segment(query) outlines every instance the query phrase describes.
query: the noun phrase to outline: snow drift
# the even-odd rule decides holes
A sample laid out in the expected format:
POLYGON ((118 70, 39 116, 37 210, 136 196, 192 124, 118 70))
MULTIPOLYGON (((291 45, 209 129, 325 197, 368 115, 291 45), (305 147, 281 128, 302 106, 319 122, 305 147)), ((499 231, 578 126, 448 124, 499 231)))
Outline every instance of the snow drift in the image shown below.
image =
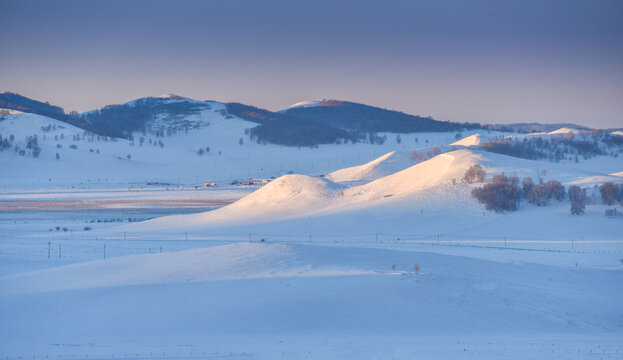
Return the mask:
POLYGON ((43 270, 0 277, 0 294, 42 292, 109 287, 155 284, 197 282, 265 278, 278 278, 308 276, 334 276, 372 274, 371 270, 363 270, 357 265, 334 261, 318 247, 298 245, 247 243, 236 244, 167 253, 118 257, 102 260, 85 262, 43 270))
POLYGON ((382 156, 365 164, 346 168, 329 173, 326 177, 338 183, 353 181, 368 180, 375 180, 390 175, 413 165, 415 161, 408 152, 399 152, 393 151, 382 156))

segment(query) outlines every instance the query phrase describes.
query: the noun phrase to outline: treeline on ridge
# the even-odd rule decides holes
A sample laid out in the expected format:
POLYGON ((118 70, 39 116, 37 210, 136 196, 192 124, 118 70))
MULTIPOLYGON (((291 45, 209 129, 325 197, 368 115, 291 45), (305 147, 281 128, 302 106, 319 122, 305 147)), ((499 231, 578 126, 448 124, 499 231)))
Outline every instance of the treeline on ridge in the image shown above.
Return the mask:
POLYGON ((252 122, 261 124, 249 130, 249 134, 252 139, 261 143, 267 142, 290 146, 311 146, 322 144, 348 142, 368 142, 381 145, 386 139, 376 134, 380 132, 388 132, 401 133, 459 131, 466 129, 481 128, 480 124, 472 123, 459 123, 435 120, 429 117, 425 117, 410 115, 400 112, 378 108, 361 104, 334 100, 323 100, 318 106, 294 108, 279 112, 273 112, 255 107, 238 103, 226 103, 228 113, 252 122))

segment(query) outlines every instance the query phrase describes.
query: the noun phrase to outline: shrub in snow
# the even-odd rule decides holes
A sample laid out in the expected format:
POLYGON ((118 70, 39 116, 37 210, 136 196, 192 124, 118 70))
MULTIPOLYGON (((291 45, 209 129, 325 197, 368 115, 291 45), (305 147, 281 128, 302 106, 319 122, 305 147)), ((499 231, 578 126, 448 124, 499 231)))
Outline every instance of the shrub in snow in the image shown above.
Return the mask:
POLYGON ((463 182, 466 183, 470 184, 476 182, 483 182, 486 174, 485 171, 481 165, 477 164, 470 166, 463 177, 463 182))
POLYGON ((472 189, 472 196, 476 198, 480 203, 485 204, 486 209, 498 212, 513 211, 517 209, 520 196, 520 189, 518 185, 518 178, 513 176, 506 176, 502 174, 493 177, 492 181, 479 188, 472 189))

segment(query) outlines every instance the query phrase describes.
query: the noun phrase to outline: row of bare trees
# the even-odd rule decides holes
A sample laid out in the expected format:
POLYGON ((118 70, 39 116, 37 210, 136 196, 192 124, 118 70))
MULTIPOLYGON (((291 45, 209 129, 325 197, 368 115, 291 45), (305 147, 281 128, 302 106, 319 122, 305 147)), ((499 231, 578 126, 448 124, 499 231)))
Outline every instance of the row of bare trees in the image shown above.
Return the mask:
MULTIPOLYGON (((588 202, 586 190, 574 184, 567 189, 557 180, 552 180, 535 185, 530 177, 524 177, 520 184, 518 176, 507 176, 502 174, 493 176, 491 181, 473 189, 472 196, 485 205, 486 209, 498 212, 514 211, 518 208, 520 200, 524 197, 529 203, 539 206, 546 206, 553 200, 562 201, 569 196, 571 214, 578 215, 583 213, 588 202)), ((606 182, 599 187, 603 204, 610 205, 618 203, 623 205, 623 184, 617 184, 613 182, 606 182)), ((462 180, 467 184, 484 182, 486 174, 481 165, 476 164, 470 167, 466 172, 462 180)))

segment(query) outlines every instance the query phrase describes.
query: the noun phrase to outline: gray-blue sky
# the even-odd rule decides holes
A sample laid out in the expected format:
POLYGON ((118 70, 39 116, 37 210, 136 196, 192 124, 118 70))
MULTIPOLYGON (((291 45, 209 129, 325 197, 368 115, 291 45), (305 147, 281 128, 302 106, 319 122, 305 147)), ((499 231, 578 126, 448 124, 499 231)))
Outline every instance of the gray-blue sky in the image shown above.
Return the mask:
POLYGON ((276 110, 302 100, 329 98, 350 100, 446 120, 492 122, 573 122, 602 127, 623 126, 623 2, 598 0, 506 1, 256 1, 56 1, 0 0, 0 88, 60 105, 67 110, 86 110, 145 96, 170 92, 194 98, 241 102, 276 110))

